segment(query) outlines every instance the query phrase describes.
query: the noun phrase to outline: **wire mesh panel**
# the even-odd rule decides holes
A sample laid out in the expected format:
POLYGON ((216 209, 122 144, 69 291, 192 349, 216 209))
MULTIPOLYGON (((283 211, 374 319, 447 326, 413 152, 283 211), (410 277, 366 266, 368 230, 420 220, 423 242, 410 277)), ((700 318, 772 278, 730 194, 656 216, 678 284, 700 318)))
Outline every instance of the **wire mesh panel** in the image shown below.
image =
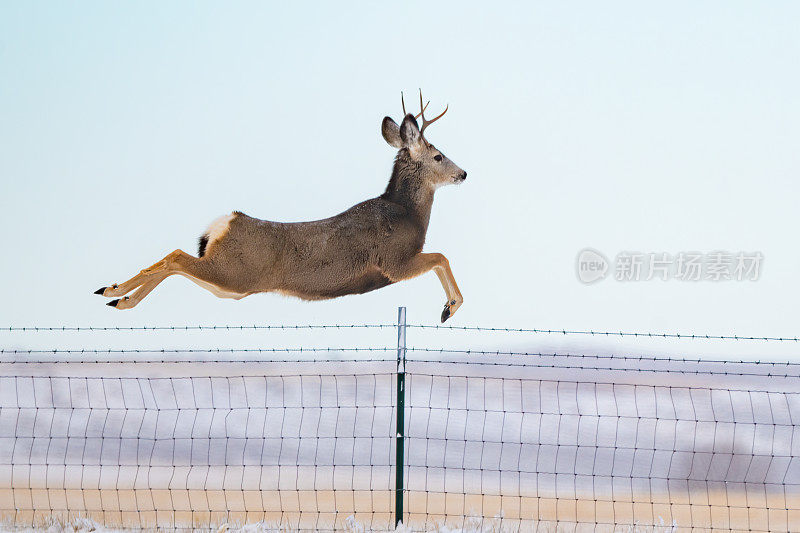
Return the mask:
POLYGON ((378 345, 397 332, 389 324, 362 326, 297 326, 98 328, 7 328, 16 338, 0 351, 0 526, 26 527, 86 517, 111 528, 211 529, 223 525, 264 523, 289 530, 395 530, 395 509, 403 509, 402 521, 414 530, 458 528, 467 531, 800 531, 800 364, 785 354, 796 349, 796 338, 679 335, 489 328, 407 326, 417 347, 387 348, 378 345), (691 352, 680 357, 617 347, 630 338, 668 343, 692 342, 691 352), (748 360, 766 349, 767 344, 785 349, 775 360, 748 360), (708 347, 709 338, 721 343, 748 342, 748 358, 727 346, 708 347), (97 347, 101 339, 115 340, 125 334, 118 350, 97 347), (187 334, 183 348, 161 348, 175 344, 174 332, 187 334), (571 335, 591 338, 592 345, 561 340, 571 335), (209 349, 201 345, 216 337, 226 348, 209 349), (400 400, 404 403, 404 425, 397 427, 400 400), (332 334, 343 336, 342 347, 333 349, 332 334), (499 333, 522 335, 515 341, 498 337, 499 333), (398 370, 405 371, 402 389, 397 386, 398 370), (94 343, 75 337, 86 331, 94 343), (396 457, 404 457, 400 477, 396 457))
POLYGON ((362 524, 386 529, 391 520, 392 374, 347 374, 345 368, 334 369, 335 375, 295 375, 290 365, 282 364, 279 375, 248 375, 169 377, 129 377, 140 373, 136 364, 116 366, 117 377, 56 377, 41 375, 0 376, 0 511, 2 518, 18 526, 86 516, 111 527, 209 527, 226 523, 266 522, 294 529, 330 530, 343 527, 345 519, 352 515, 362 524))
POLYGON ((800 529, 800 392, 739 390, 699 385, 681 385, 682 378, 661 378, 662 385, 601 381, 579 375, 583 368, 559 379, 522 378, 511 376, 491 377, 444 369, 434 363, 412 365, 409 373, 407 489, 407 524, 425 530, 443 522, 455 526, 553 531, 613 531, 623 527, 645 531, 706 530, 791 531, 800 529))

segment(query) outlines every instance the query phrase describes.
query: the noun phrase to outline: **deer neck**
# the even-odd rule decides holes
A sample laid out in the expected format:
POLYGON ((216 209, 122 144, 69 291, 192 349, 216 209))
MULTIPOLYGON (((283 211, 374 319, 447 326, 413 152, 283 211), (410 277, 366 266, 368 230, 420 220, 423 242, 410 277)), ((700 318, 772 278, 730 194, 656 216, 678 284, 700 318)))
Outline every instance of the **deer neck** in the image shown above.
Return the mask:
POLYGON ((412 160, 409 156, 401 152, 396 158, 389 184, 382 197, 406 208, 411 216, 418 220, 425 231, 428 227, 434 195, 434 189, 425 183, 420 174, 420 165, 412 160))

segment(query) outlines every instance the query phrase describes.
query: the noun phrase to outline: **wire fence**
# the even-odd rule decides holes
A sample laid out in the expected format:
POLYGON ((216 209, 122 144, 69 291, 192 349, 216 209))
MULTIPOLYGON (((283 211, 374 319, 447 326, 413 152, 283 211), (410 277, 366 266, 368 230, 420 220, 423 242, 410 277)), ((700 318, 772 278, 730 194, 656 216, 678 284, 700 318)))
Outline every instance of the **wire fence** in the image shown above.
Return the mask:
MULTIPOLYGON (((497 328, 425 328, 400 324, 364 326, 387 334, 384 347, 136 348, 24 348, 24 341, 5 342, 0 354, 0 523, 21 528, 86 517, 111 528, 205 529, 262 522, 290 530, 394 530, 398 519, 416 531, 448 527, 485 531, 672 531, 689 530, 800 531, 800 362, 676 357, 647 354, 554 353, 510 347, 497 328), (416 331, 471 331, 481 337, 474 347, 410 345, 416 331)), ((24 335, 54 334, 58 343, 64 334, 125 329, 7 328, 24 335)), ((349 338, 362 328, 351 326, 274 326, 275 331, 340 331, 349 338)), ((134 335, 198 330, 164 327, 130 329, 134 335)), ((747 337, 747 342, 795 342, 787 337, 747 337)), ((513 330, 522 336, 552 330, 513 330)), ((741 337, 725 336, 716 340, 735 343, 741 337)), ((241 327, 216 327, 226 335, 241 327)))

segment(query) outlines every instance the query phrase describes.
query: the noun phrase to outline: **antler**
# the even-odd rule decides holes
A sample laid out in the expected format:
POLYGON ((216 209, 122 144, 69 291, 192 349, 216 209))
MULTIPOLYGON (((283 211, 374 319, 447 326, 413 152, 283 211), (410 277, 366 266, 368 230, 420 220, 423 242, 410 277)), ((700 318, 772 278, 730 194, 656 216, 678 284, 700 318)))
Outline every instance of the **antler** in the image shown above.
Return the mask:
MULTIPOLYGON (((403 110, 403 117, 404 115, 405 117, 406 113, 404 102, 403 92, 401 90, 401 102, 403 110)), ((426 109, 429 103, 430 102, 426 103, 424 107, 421 106, 422 110, 419 114, 415 115, 415 119, 419 118, 423 114, 425 109, 426 109)))
POLYGON ((449 107, 449 104, 447 105, 445 110, 440 114, 431 120, 427 120, 424 116, 424 111, 427 107, 427 102, 424 107, 422 103, 423 101, 422 94, 420 88, 420 103, 421 111, 418 116, 422 117, 423 124, 420 130, 420 134, 424 137, 424 132, 427 127, 442 117, 447 111, 449 107))
MULTIPOLYGON (((427 120, 424 116, 424 112, 427 108, 430 102, 431 101, 426 102, 423 106, 423 99, 422 94, 420 89, 420 107, 421 109, 420 113, 414 116, 415 119, 422 117, 423 124, 420 130, 420 135, 424 138, 424 132, 427 127, 442 117, 447 111, 449 107, 449 103, 443 112, 431 120, 427 120)), ((401 90, 401 103, 403 110, 403 116, 407 115, 404 102, 404 96, 401 90)))

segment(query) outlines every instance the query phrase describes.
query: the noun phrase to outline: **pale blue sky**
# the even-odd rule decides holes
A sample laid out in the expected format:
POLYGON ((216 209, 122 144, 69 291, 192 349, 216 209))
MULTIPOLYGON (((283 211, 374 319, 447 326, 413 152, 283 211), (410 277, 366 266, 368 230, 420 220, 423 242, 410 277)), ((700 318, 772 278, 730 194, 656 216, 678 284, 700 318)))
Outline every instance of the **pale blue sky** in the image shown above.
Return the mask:
POLYGON ((238 302, 217 299, 184 278, 170 278, 133 311, 114 312, 92 290, 129 277, 177 247, 195 253, 197 238, 213 218, 235 209, 279 222, 325 218, 384 191, 394 153, 378 133, 382 116, 400 117, 399 93, 422 87, 434 111, 449 103, 449 114, 429 130, 429 139, 470 174, 466 184, 437 192, 426 249, 447 254, 466 301, 451 323, 564 328, 796 335, 799 252, 796 240, 800 133, 800 3, 686 2, 656 6, 639 3, 467 3, 364 4, 160 2, 119 3, 3 2, 0 6, 0 172, 4 260, 0 261, 0 325, 128 325, 394 321, 398 304, 408 306, 410 322, 437 323, 445 297, 434 274, 365 295, 309 304, 277 295, 255 295, 238 302), (588 287, 577 282, 573 261, 586 245, 605 252, 760 251, 765 257, 761 279, 752 283, 602 282, 588 287))

